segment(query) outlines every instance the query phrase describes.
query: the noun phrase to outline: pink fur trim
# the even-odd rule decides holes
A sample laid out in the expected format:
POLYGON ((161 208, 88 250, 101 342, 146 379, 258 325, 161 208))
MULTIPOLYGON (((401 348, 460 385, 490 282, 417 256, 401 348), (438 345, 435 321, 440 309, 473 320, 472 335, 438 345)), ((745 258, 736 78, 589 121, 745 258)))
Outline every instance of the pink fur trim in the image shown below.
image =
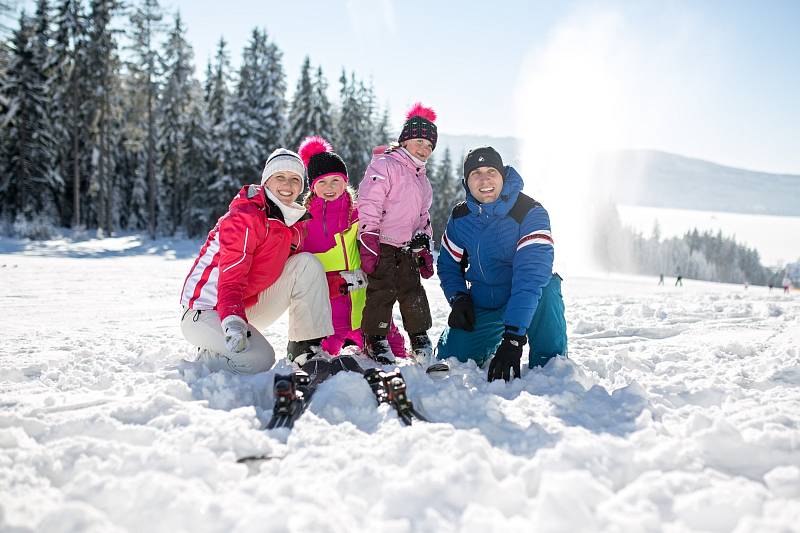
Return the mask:
POLYGON ((298 152, 305 166, 307 167, 311 157, 320 153, 327 152, 333 152, 333 146, 326 140, 319 136, 309 136, 304 139, 299 147, 298 152))
POLYGON ((431 122, 435 122, 437 116, 435 112, 432 108, 423 106, 423 104, 419 102, 416 102, 407 113, 406 118, 409 119, 415 116, 419 116, 431 122))

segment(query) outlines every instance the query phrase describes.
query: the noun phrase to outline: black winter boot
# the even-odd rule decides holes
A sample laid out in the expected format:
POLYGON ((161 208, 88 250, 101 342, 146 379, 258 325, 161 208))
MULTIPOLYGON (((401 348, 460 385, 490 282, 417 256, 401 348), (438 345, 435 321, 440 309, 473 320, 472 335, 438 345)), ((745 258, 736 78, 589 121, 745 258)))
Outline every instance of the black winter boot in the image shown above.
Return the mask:
POLYGON ((367 356, 381 364, 392 364, 395 362, 395 358, 391 351, 389 344, 385 336, 377 335, 365 335, 365 352, 367 356))
POLYGON ((409 334, 413 354, 415 359, 418 363, 426 366, 430 364, 432 359, 432 344, 426 332, 414 334, 409 334))
POLYGON ((315 357, 321 357, 324 353, 321 347, 322 338, 318 338, 316 339, 312 339, 300 341, 289 341, 287 348, 287 359, 301 367, 309 360, 315 357))

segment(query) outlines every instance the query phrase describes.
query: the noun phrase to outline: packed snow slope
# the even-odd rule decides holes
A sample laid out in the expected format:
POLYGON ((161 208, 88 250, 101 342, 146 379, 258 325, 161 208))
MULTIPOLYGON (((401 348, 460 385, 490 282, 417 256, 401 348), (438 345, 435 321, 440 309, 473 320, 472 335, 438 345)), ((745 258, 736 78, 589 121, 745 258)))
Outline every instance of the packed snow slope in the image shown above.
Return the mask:
MULTIPOLYGON (((433 422, 404 427, 386 405, 377 409, 367 384, 357 375, 340 373, 321 386, 310 408, 292 430, 261 430, 270 413, 273 371, 251 377, 216 373, 182 359, 192 354, 179 332, 178 292, 200 243, 155 241, 129 236, 97 241, 32 243, 0 239, 0 303, 4 311, 0 354, 0 532, 36 532, 425 531, 737 531, 798 531, 800 520, 800 294, 686 280, 684 288, 658 287, 655 279, 615 276, 564 280, 571 353, 510 383, 486 383, 485 372, 470 364, 454 364, 450 375, 434 380, 415 366, 403 366, 412 400, 433 422), (237 464, 238 457, 264 455, 268 460, 237 464)), ((433 309, 435 337, 446 322, 448 309, 435 278, 425 283, 433 309)), ((265 332, 281 352, 287 340, 283 321, 265 332)))

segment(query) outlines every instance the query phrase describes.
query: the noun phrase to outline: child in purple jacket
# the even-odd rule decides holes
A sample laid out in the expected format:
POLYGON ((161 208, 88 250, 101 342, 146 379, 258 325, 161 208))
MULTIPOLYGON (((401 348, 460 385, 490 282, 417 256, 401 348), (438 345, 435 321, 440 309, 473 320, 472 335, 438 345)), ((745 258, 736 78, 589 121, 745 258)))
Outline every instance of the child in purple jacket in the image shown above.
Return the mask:
MULTIPOLYGON (((357 237, 359 215, 348 180, 347 170, 344 162, 325 139, 316 136, 306 138, 299 147, 298 152, 305 165, 309 191, 303 203, 312 217, 305 224, 307 232, 302 245, 302 251, 313 253, 320 261, 325 269, 329 287, 334 333, 323 340, 321 346, 328 354, 337 355, 348 340, 363 350, 364 341, 360 327, 366 294, 366 276, 361 269, 357 237)), ((395 325, 391 322, 388 338, 392 353, 398 357, 406 357, 405 340, 395 325)))
POLYGON ((437 138, 436 115, 433 110, 417 102, 409 111, 398 141, 387 148, 379 147, 373 151, 373 156, 359 187, 360 222, 358 228, 362 270, 368 274, 366 301, 361 327, 364 333, 367 355, 381 363, 393 363, 387 339, 393 304, 398 301, 405 328, 409 335, 413 352, 418 363, 430 362, 432 349, 427 331, 432 325, 429 304, 419 276, 429 278, 434 274, 430 243, 432 231, 429 211, 432 199, 432 188, 426 174, 426 163, 436 145, 437 138))

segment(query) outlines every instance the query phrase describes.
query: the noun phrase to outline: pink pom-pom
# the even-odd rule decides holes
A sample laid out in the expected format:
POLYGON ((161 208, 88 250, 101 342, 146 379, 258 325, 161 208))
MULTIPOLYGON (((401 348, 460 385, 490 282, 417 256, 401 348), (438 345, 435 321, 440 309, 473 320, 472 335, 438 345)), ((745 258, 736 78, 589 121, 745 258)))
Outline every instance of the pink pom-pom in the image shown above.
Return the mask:
POLYGON ((307 167, 311 157, 320 153, 327 152, 333 152, 333 146, 326 140, 319 136, 309 136, 304 139, 299 147, 298 152, 305 166, 307 167))
POLYGON ((432 108, 426 107, 420 102, 416 102, 407 113, 406 118, 409 119, 415 116, 419 116, 431 122, 435 122, 437 116, 435 112, 432 108))

